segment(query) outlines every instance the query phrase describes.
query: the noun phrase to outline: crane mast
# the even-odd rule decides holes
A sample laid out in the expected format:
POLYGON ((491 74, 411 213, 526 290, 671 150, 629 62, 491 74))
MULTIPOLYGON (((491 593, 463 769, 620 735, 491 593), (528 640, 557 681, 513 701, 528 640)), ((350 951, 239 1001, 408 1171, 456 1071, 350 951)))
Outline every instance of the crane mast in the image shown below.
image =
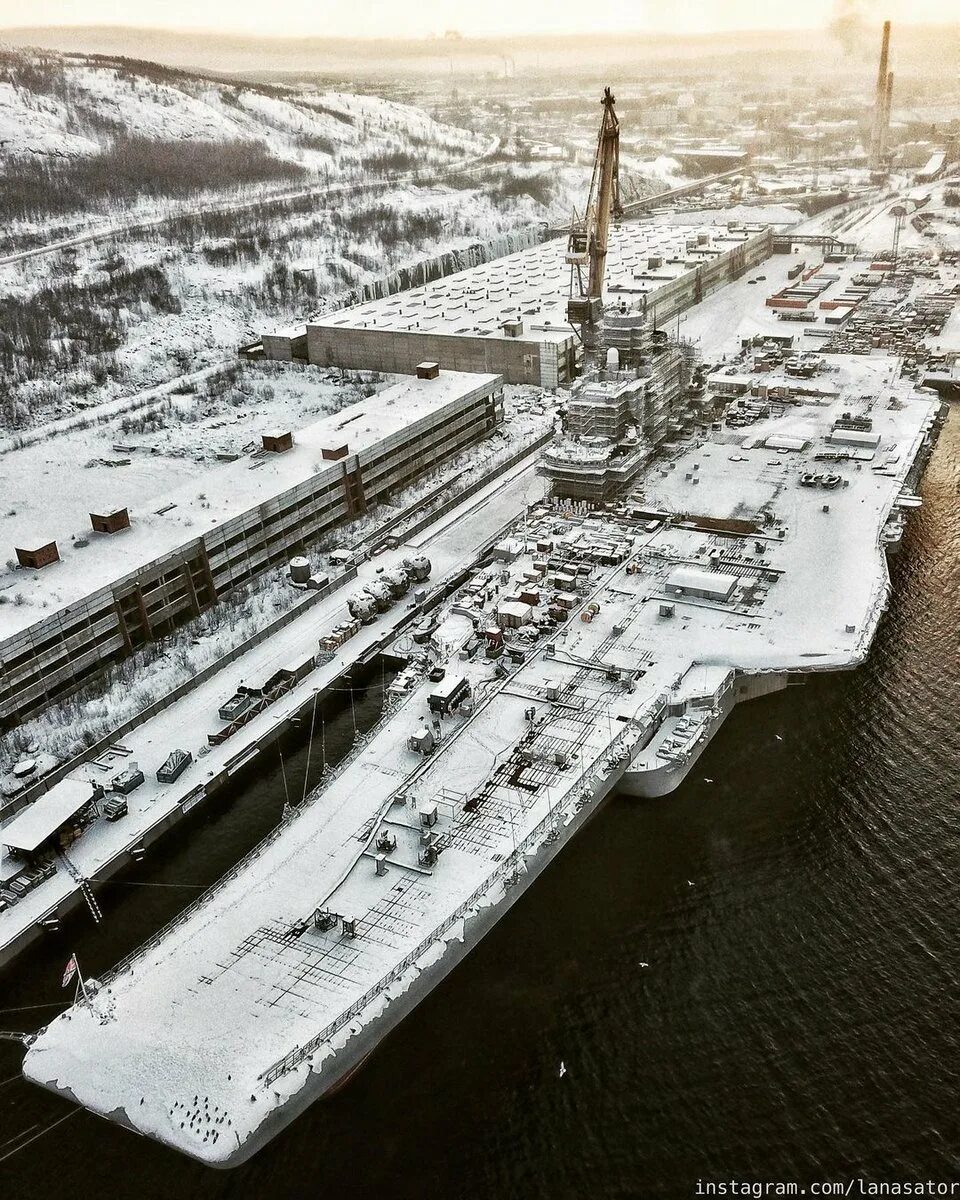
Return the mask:
POLYGON ((582 217, 574 211, 569 235, 566 259, 571 268, 568 319, 579 331, 583 343, 585 364, 598 358, 602 349, 602 298, 611 218, 622 216, 619 185, 619 124, 615 111, 615 99, 609 87, 605 87, 601 103, 603 110, 587 203, 582 217))

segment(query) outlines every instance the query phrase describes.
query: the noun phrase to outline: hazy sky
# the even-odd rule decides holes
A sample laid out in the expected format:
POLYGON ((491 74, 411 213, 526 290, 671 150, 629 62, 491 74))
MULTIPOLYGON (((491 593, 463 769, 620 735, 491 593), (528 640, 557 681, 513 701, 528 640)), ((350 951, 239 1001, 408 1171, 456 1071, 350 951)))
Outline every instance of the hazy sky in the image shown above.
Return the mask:
POLYGON ((700 33, 716 30, 771 28, 795 29, 821 26, 845 12, 855 11, 869 24, 888 18, 909 23, 950 22, 958 20, 959 0, 587 0, 422 0, 211 0, 41 0, 0 0, 0 27, 66 24, 109 24, 219 30, 224 32, 351 36, 431 36, 454 28, 466 36, 509 33, 641 30, 700 33))

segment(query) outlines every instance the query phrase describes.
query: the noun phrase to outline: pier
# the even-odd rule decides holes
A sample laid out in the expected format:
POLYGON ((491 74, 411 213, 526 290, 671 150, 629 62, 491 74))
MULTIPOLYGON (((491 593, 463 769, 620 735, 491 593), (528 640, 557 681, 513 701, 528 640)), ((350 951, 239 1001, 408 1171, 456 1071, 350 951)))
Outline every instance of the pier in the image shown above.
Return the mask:
MULTIPOLYGON (((522 512, 534 475, 534 461, 528 455, 500 476, 442 514, 406 543, 359 564, 346 580, 347 586, 333 590, 273 635, 223 667, 137 727, 125 732, 90 761, 80 761, 62 780, 69 786, 78 782, 108 786, 110 778, 135 761, 144 772, 145 782, 128 796, 128 814, 114 823, 99 818, 69 851, 75 873, 60 868, 0 915, 0 965, 5 964, 84 902, 84 893, 144 856, 179 821, 230 782, 299 719, 308 718, 314 699, 340 684, 353 668, 371 663, 393 638, 442 596, 505 524, 522 512), (347 593, 413 550, 429 555, 433 565, 426 602, 417 608, 400 601, 342 645, 334 658, 314 666, 319 638, 347 617, 347 593), (265 681, 286 667, 295 678, 291 686, 220 745, 209 745, 207 734, 223 726, 217 717, 221 704, 241 686, 265 681), (174 748, 190 752, 195 759, 173 783, 157 782, 156 770, 174 748)), ((18 867, 4 856, 4 877, 10 877, 18 867)), ((42 796, 35 803, 42 808, 50 797, 42 796)))

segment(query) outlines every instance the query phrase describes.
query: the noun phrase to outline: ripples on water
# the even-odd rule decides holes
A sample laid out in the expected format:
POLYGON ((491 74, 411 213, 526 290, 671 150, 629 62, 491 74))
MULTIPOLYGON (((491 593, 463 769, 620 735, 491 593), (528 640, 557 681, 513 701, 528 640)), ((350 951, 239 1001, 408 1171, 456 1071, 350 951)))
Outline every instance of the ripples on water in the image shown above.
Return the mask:
MULTIPOLYGON (((902 552, 892 563, 894 597, 869 662, 861 671, 824 679, 736 709, 691 780, 673 795, 656 801, 613 800, 447 982, 385 1043, 363 1073, 333 1102, 318 1104, 248 1166, 216 1174, 82 1113, 0 1168, 21 1193, 155 1197, 579 1197, 692 1196, 698 1179, 956 1178, 960 1171, 958 945, 960 699, 960 412, 954 408, 923 483, 924 507, 912 517, 902 552)), ((279 778, 271 776, 154 860, 148 879, 212 877, 277 819, 279 778)), ((178 906, 157 890, 128 888, 112 923, 125 934, 70 927, 78 952, 101 967, 127 950, 133 922, 139 939, 178 906)), ((3 989, 4 1005, 56 999, 63 945, 32 954, 3 989)), ((66 1104, 18 1082, 0 1088, 3 1138, 68 1111, 66 1104)), ((0 1042, 0 1077, 14 1074, 19 1056, 0 1042)), ((372 720, 377 701, 368 697, 363 712, 372 720)))

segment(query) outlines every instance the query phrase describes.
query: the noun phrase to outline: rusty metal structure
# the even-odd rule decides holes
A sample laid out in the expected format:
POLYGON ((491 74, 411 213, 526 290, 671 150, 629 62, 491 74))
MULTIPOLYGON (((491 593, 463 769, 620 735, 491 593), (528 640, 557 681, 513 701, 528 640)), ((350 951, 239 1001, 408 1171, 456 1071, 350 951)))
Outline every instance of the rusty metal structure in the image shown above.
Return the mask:
POLYGON ((567 316, 583 342, 585 363, 602 351, 602 297, 611 220, 623 216, 619 180, 619 122, 615 112, 615 99, 609 87, 605 87, 601 103, 603 110, 587 203, 582 215, 574 211, 569 233, 566 260, 570 267, 570 293, 567 316))

